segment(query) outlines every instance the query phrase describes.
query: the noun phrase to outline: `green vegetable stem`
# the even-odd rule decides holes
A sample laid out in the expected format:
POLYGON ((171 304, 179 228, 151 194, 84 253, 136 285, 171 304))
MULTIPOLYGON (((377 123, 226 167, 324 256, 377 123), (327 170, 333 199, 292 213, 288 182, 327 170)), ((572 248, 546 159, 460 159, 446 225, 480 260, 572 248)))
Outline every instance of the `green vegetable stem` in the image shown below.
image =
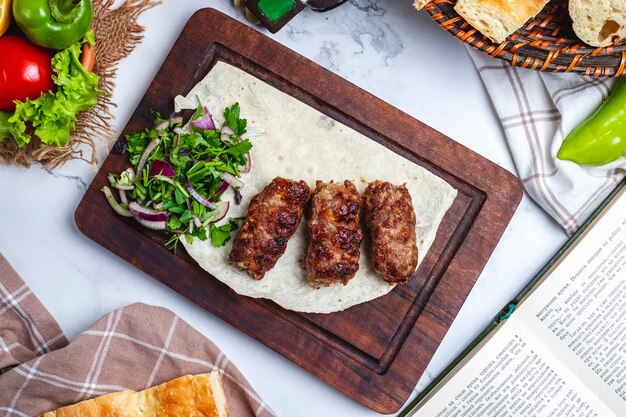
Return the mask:
POLYGON ((626 153, 626 81, 620 80, 611 95, 598 109, 595 113, 572 131, 566 138, 557 154, 558 159, 571 161, 582 165, 604 165, 617 159, 626 153))
POLYGON ((92 0, 13 0, 13 14, 15 21, 19 27, 32 42, 45 47, 56 49, 64 49, 77 42, 90 30, 93 14, 92 0))

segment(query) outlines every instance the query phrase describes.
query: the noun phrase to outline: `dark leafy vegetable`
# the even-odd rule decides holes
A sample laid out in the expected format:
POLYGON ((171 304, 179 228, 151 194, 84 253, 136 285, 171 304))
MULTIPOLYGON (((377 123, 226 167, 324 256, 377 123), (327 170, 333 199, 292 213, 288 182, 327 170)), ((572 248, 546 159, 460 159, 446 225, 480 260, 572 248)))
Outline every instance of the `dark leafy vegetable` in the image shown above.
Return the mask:
POLYGON ((112 195, 108 193, 107 197, 116 211, 127 210, 142 224, 147 220, 152 222, 149 227, 155 229, 161 227, 172 234, 167 246, 175 249, 180 238, 184 236, 190 241, 194 237, 204 240, 210 239, 214 246, 222 246, 228 242, 232 231, 236 229, 241 219, 231 219, 225 224, 217 227, 216 223, 225 217, 229 207, 229 202, 220 202, 223 194, 233 183, 240 189, 244 183, 238 178, 249 163, 249 154, 252 144, 241 136, 246 133, 246 120, 240 118, 239 104, 235 104, 224 111, 225 124, 236 126, 228 140, 222 140, 222 128, 205 129, 208 111, 199 104, 198 108, 191 121, 184 126, 181 117, 166 119, 157 116, 154 128, 126 136, 125 141, 131 164, 137 171, 135 176, 131 178, 126 171, 121 174, 109 174, 111 185, 123 191, 133 207, 129 209, 125 204, 114 201, 117 207, 111 202, 112 195), (142 207, 141 213, 137 209, 137 205, 142 207), (202 123, 193 123, 202 118, 202 123))

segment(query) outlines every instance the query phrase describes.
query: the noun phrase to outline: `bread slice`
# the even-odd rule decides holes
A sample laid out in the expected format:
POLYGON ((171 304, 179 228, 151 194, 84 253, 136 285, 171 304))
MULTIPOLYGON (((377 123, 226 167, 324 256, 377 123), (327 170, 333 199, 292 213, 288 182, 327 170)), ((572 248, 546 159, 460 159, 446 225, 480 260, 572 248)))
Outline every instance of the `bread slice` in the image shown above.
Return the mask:
POLYGON ((537 15, 549 1, 547 0, 458 0, 455 6, 455 11, 465 19, 471 25, 494 42, 501 43, 511 34, 520 28, 528 19, 537 15))
POLYGON ((592 46, 608 46, 619 41, 622 38, 626 37, 626 0, 569 0, 569 13, 573 21, 573 28, 577 36, 584 42, 592 46))
POLYGON ((414 0, 414 7, 418 10, 422 9, 425 5, 431 1, 432 0, 414 0))
POLYGON ((140 392, 126 391, 112 393, 98 397, 42 414, 38 417, 114 417, 118 416, 141 417, 230 417, 220 377, 217 371, 205 374, 184 376, 140 392))

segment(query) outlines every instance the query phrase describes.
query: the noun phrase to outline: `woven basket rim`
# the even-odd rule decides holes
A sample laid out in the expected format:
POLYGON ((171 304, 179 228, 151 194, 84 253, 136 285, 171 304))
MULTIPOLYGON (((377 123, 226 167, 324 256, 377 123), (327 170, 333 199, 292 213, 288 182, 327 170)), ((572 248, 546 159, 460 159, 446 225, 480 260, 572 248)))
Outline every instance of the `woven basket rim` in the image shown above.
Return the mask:
POLYGON ((622 40, 619 44, 599 48, 587 45, 577 38, 573 31, 567 8, 567 0, 551 0, 535 18, 531 18, 518 30, 501 43, 494 43, 475 29, 453 10, 456 0, 433 0, 425 6, 431 17, 441 26, 460 40, 485 53, 508 62, 515 66, 550 72, 571 72, 591 76, 622 76, 626 71, 626 41, 622 40))

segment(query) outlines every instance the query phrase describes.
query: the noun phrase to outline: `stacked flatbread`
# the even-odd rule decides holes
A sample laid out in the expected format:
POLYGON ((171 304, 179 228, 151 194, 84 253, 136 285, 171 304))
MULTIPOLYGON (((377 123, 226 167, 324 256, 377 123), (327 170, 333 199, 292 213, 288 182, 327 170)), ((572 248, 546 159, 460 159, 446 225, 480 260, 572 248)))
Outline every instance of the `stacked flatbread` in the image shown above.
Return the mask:
MULTIPOLYGON (((501 43, 511 34, 523 26, 525 22, 539 13, 548 2, 548 0, 458 0, 455 6, 455 11, 474 27, 494 42, 501 43)), ((621 38, 626 37, 626 0, 570 0, 569 5, 569 12, 573 22, 573 28, 579 38, 584 42, 593 46, 606 46, 619 42, 621 38)), ((429 2, 428 0, 414 0, 414 5, 418 10, 429 2)))

